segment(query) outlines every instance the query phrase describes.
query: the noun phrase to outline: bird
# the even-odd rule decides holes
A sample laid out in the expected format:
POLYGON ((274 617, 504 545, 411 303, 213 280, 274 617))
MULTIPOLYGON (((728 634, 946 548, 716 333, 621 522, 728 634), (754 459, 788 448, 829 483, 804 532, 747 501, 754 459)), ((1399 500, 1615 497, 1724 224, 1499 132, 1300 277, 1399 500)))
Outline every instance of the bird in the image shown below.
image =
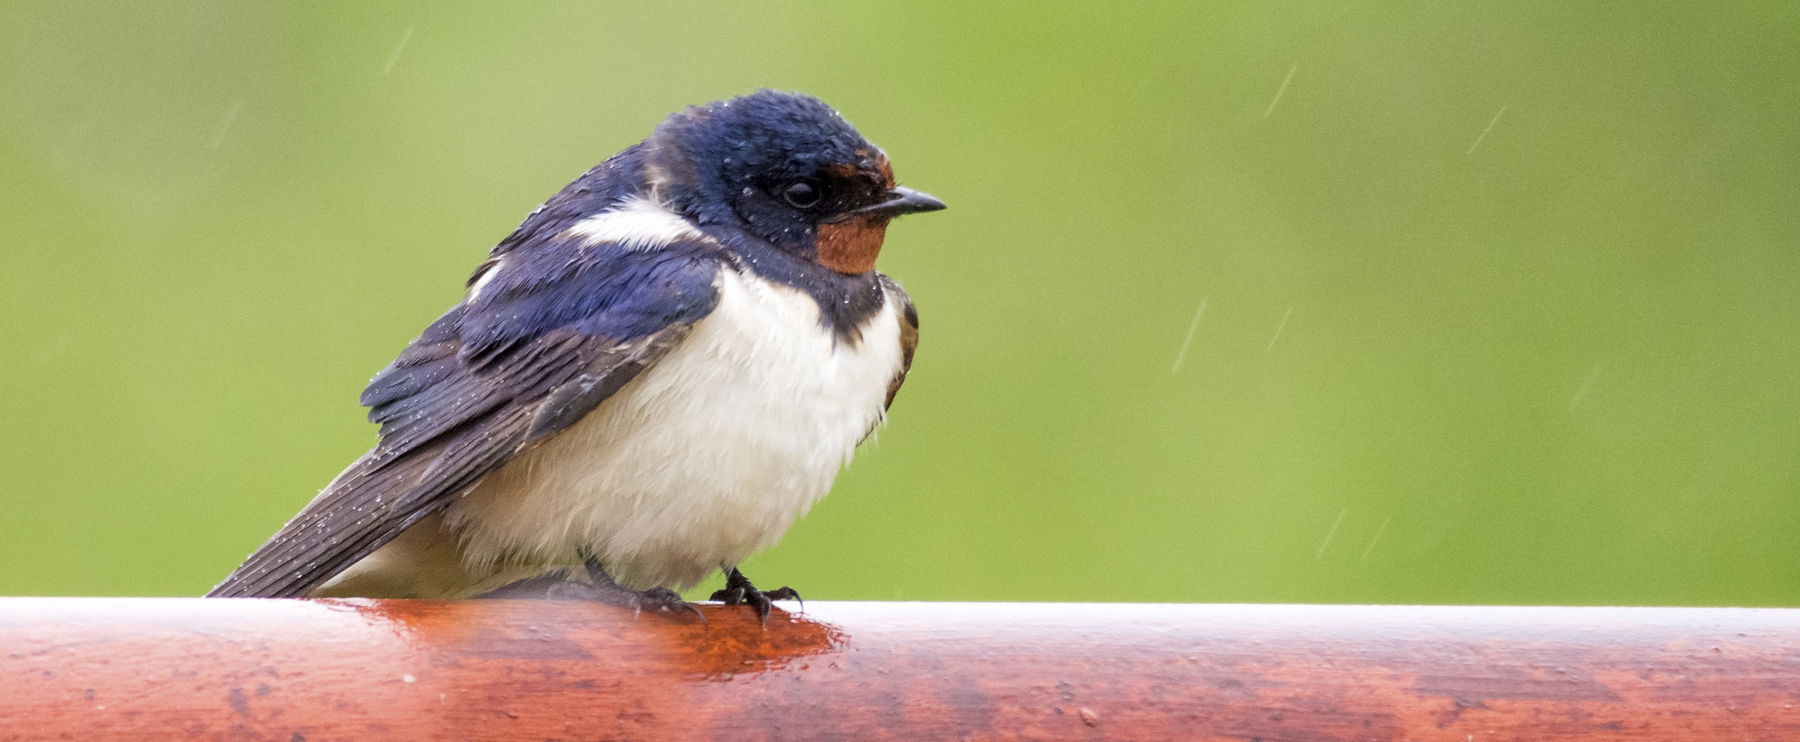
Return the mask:
POLYGON ((900 284, 875 269, 888 225, 896 217, 946 208, 942 200, 898 184, 888 157, 827 103, 805 94, 764 89, 672 113, 647 137, 589 170, 535 209, 472 273, 463 299, 435 320, 368 384, 360 397, 379 440, 210 592, 208 597, 581 598, 657 611, 694 610, 679 595, 719 569, 726 581, 711 599, 751 607, 766 621, 773 600, 799 598, 791 588, 760 591, 737 565, 775 542, 827 492, 855 449, 879 427, 909 371, 918 340, 918 313, 900 284))

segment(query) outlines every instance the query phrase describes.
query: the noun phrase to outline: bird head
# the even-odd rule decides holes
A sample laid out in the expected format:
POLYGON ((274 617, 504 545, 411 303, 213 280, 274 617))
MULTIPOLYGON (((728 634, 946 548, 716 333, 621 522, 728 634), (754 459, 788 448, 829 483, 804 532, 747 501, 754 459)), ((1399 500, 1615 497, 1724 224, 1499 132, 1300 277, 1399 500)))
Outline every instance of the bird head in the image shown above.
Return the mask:
POLYGON ((860 135, 840 114, 816 98, 796 93, 762 90, 742 97, 696 106, 668 117, 647 142, 650 187, 658 199, 702 227, 733 229, 842 274, 860 274, 874 269, 888 222, 901 215, 946 208, 932 196, 897 185, 887 155, 860 135))

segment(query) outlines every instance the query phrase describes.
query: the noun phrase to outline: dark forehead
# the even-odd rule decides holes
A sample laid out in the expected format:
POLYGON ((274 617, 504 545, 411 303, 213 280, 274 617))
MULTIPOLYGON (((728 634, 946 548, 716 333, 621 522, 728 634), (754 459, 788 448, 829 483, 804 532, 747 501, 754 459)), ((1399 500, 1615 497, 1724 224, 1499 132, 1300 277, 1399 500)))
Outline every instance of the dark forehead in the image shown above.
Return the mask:
POLYGON ((710 150, 748 165, 771 167, 814 167, 851 166, 859 169, 880 170, 887 158, 836 111, 817 98, 797 93, 764 90, 745 96, 694 108, 672 117, 666 125, 678 128, 694 149, 710 150))

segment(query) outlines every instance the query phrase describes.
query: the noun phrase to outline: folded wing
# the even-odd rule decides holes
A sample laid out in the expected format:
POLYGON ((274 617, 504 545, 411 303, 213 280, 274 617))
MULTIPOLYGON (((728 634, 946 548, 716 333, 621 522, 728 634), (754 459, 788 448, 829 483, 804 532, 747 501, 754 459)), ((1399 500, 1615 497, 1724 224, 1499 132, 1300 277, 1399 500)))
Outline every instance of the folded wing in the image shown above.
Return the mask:
POLYGON ((607 244, 509 254, 480 292, 440 317, 367 387, 361 399, 381 428, 379 443, 344 472, 208 595, 214 597, 298 597, 306 594, 447 504, 527 447, 572 425, 659 359, 717 304, 715 278, 719 265, 705 243, 675 243, 650 253, 607 244))

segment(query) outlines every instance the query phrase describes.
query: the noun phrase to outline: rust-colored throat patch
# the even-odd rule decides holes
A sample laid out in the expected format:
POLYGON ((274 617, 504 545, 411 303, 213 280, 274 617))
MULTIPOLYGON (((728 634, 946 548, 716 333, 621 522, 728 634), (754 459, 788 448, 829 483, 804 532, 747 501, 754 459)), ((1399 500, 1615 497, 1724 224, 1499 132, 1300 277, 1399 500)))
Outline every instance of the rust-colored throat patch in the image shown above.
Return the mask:
POLYGON ((878 255, 883 245, 885 230, 890 220, 886 218, 854 217, 843 221, 818 225, 816 243, 818 263, 830 269, 844 274, 859 274, 874 270, 878 255))

